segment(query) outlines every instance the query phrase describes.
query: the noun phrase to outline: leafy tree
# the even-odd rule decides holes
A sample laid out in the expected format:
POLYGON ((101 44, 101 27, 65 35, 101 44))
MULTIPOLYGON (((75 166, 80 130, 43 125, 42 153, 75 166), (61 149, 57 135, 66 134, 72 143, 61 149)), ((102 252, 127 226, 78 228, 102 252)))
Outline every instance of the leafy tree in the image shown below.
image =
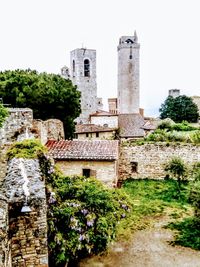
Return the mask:
POLYGON ((181 186, 181 181, 184 179, 187 172, 187 166, 186 168, 185 164, 182 159, 178 157, 174 157, 166 164, 165 169, 168 173, 172 175, 172 177, 177 179, 179 188, 179 192, 180 192, 181 186))
POLYGON ((71 138, 73 133, 74 127, 74 119, 79 116, 80 112, 80 92, 76 90, 76 87, 72 85, 72 82, 61 77, 60 75, 43 73, 38 73, 37 71, 28 69, 29 70, 20 70, 0 72, 0 97, 2 98, 4 103, 9 104, 13 107, 22 107, 20 108, 28 107, 33 110, 34 118, 37 118, 45 120, 51 118, 55 118, 59 119, 64 122, 65 134, 66 138, 71 138))
POLYGON ((189 97, 184 95, 182 95, 175 98, 171 97, 173 96, 168 96, 164 103, 165 104, 161 104, 161 108, 159 110, 161 119, 170 118, 174 121, 177 122, 187 121, 190 122, 197 122, 199 116, 198 109, 197 105, 193 102, 192 98, 189 97))
POLYGON ((2 127, 3 123, 8 115, 8 111, 7 108, 4 107, 3 104, 0 103, 0 129, 2 127))

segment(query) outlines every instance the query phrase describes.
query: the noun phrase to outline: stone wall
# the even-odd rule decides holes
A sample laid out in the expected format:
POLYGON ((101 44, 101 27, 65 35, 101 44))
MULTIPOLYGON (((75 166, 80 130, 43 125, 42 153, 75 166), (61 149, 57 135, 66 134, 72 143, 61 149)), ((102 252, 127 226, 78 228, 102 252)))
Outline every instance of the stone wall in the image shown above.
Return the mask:
POLYGON ((0 255, 0 262, 11 255, 11 265, 4 265, 7 267, 11 266, 18 267, 24 266, 47 267, 48 265, 47 229, 47 220, 46 216, 47 210, 45 188, 45 184, 41 176, 41 174, 38 160, 29 159, 16 159, 11 160, 8 165, 8 169, 7 174, 1 186, 1 192, 4 196, 4 198, 0 199, 0 213, 2 213, 2 217, 0 232, 0 234, 3 230, 6 235, 4 239, 0 239, 0 247, 4 247, 9 238, 10 247, 1 260, 1 253, 0 255), (1 204, 4 200, 4 210, 1 210, 1 204), (5 210, 8 205, 9 211, 5 210), (7 227, 7 232, 4 231, 5 227, 7 227))
POLYGON ((164 167, 165 163, 169 161, 172 157, 176 156, 182 158, 187 164, 191 164, 200 161, 200 146, 195 146, 191 144, 171 144, 169 145, 165 143, 155 144, 133 145, 127 142, 121 144, 120 150, 119 173, 119 179, 123 180, 131 177, 134 178, 144 178, 159 179, 164 178, 166 174, 164 171, 164 167))
POLYGON ((11 267, 11 262, 10 251, 8 233, 8 204, 7 200, 4 196, 0 194, 0 266, 3 267, 11 267))
POLYGON ((35 138, 36 138, 40 139, 42 144, 46 144, 47 141, 51 139, 56 140, 61 140, 65 138, 64 133, 64 129, 63 124, 60 120, 56 119, 50 119, 45 121, 39 120, 33 120, 32 132, 34 133, 35 138))
POLYGON ((2 185, 2 183, 6 175, 7 169, 7 163, 6 152, 9 147, 9 145, 1 145, 0 148, 0 189, 2 185))
POLYGON ((92 161, 82 160, 76 160, 72 161, 68 160, 58 160, 60 161, 56 161, 56 164, 65 175, 74 176, 72 175, 77 175, 82 176, 83 174, 83 169, 90 169, 91 171, 91 176, 96 177, 96 178, 109 186, 112 186, 117 183, 117 162, 115 161, 98 161, 90 160, 92 161))
POLYGON ((6 120, 3 126, 0 130, 0 144, 2 144, 12 142, 18 140, 21 134, 22 135, 26 136, 28 129, 32 128, 33 114, 33 113, 31 109, 27 108, 21 108, 23 109, 17 108, 9 108, 9 112, 10 114, 8 118, 6 120))

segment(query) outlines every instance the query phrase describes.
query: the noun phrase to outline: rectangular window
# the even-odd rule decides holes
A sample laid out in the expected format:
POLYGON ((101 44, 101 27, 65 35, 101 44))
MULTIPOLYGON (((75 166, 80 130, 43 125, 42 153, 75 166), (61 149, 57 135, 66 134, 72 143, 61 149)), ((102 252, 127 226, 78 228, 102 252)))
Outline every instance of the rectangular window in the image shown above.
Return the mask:
POLYGON ((138 171, 138 162, 131 162, 131 170, 133 173, 137 173, 138 171))
POLYGON ((96 132, 96 137, 99 137, 99 132, 96 132))
POLYGON ((91 170, 89 169, 83 169, 82 172, 83 176, 86 176, 84 177, 88 178, 92 175, 90 175, 91 170))
POLYGON ((86 133, 86 137, 89 137, 89 135, 90 134, 86 133))

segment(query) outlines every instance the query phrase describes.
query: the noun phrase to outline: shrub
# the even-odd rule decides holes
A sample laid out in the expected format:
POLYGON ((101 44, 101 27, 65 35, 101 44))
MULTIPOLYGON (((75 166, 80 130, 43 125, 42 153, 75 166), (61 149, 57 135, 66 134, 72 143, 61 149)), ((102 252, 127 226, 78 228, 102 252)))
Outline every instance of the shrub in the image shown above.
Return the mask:
POLYGON ((74 261, 92 254, 97 254, 105 250, 109 244, 115 237, 118 222, 129 214, 131 205, 126 194, 113 189, 108 189, 100 182, 93 178, 75 177, 66 177, 58 176, 54 181, 54 190, 56 194, 56 203, 50 205, 48 215, 48 220, 49 230, 48 239, 50 258, 50 266, 65 266, 66 262, 73 262, 73 266, 75 265, 74 261))
POLYGON ((196 131, 195 132, 191 134, 191 139, 194 144, 200 144, 200 130, 196 131))
POLYGON ((26 159, 38 158, 39 156, 39 155, 43 154, 48 151, 47 150, 40 142, 39 140, 31 139, 27 140, 22 140, 24 141, 14 143, 8 151, 7 154, 7 156, 9 160, 16 157, 17 158, 28 158, 26 159))
POLYGON ((190 194, 190 198, 191 202, 194 207, 195 211, 195 215, 196 219, 200 221, 200 181, 196 181, 192 187, 190 194))
POLYGON ((180 193, 181 185, 181 181, 185 179, 186 178, 187 168, 184 162, 181 158, 177 157, 174 157, 166 164, 165 169, 166 173, 172 176, 172 178, 176 178, 178 182, 179 188, 179 195, 180 193))
POLYGON ((8 109, 3 106, 4 105, 0 103, 0 128, 1 128, 8 115, 9 115, 8 110, 8 109))

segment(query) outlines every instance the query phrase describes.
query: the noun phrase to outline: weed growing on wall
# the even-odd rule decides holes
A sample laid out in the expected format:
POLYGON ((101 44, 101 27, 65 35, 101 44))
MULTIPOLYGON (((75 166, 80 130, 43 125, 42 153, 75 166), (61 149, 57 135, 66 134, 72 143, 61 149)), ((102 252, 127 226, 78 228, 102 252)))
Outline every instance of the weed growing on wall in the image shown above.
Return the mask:
POLYGON ((22 140, 24 141, 14 143, 8 151, 7 154, 7 156, 9 160, 13 158, 22 158, 31 159, 35 159, 39 157, 39 155, 42 155, 47 152, 47 149, 41 144, 39 140, 31 139, 27 140, 22 140))

